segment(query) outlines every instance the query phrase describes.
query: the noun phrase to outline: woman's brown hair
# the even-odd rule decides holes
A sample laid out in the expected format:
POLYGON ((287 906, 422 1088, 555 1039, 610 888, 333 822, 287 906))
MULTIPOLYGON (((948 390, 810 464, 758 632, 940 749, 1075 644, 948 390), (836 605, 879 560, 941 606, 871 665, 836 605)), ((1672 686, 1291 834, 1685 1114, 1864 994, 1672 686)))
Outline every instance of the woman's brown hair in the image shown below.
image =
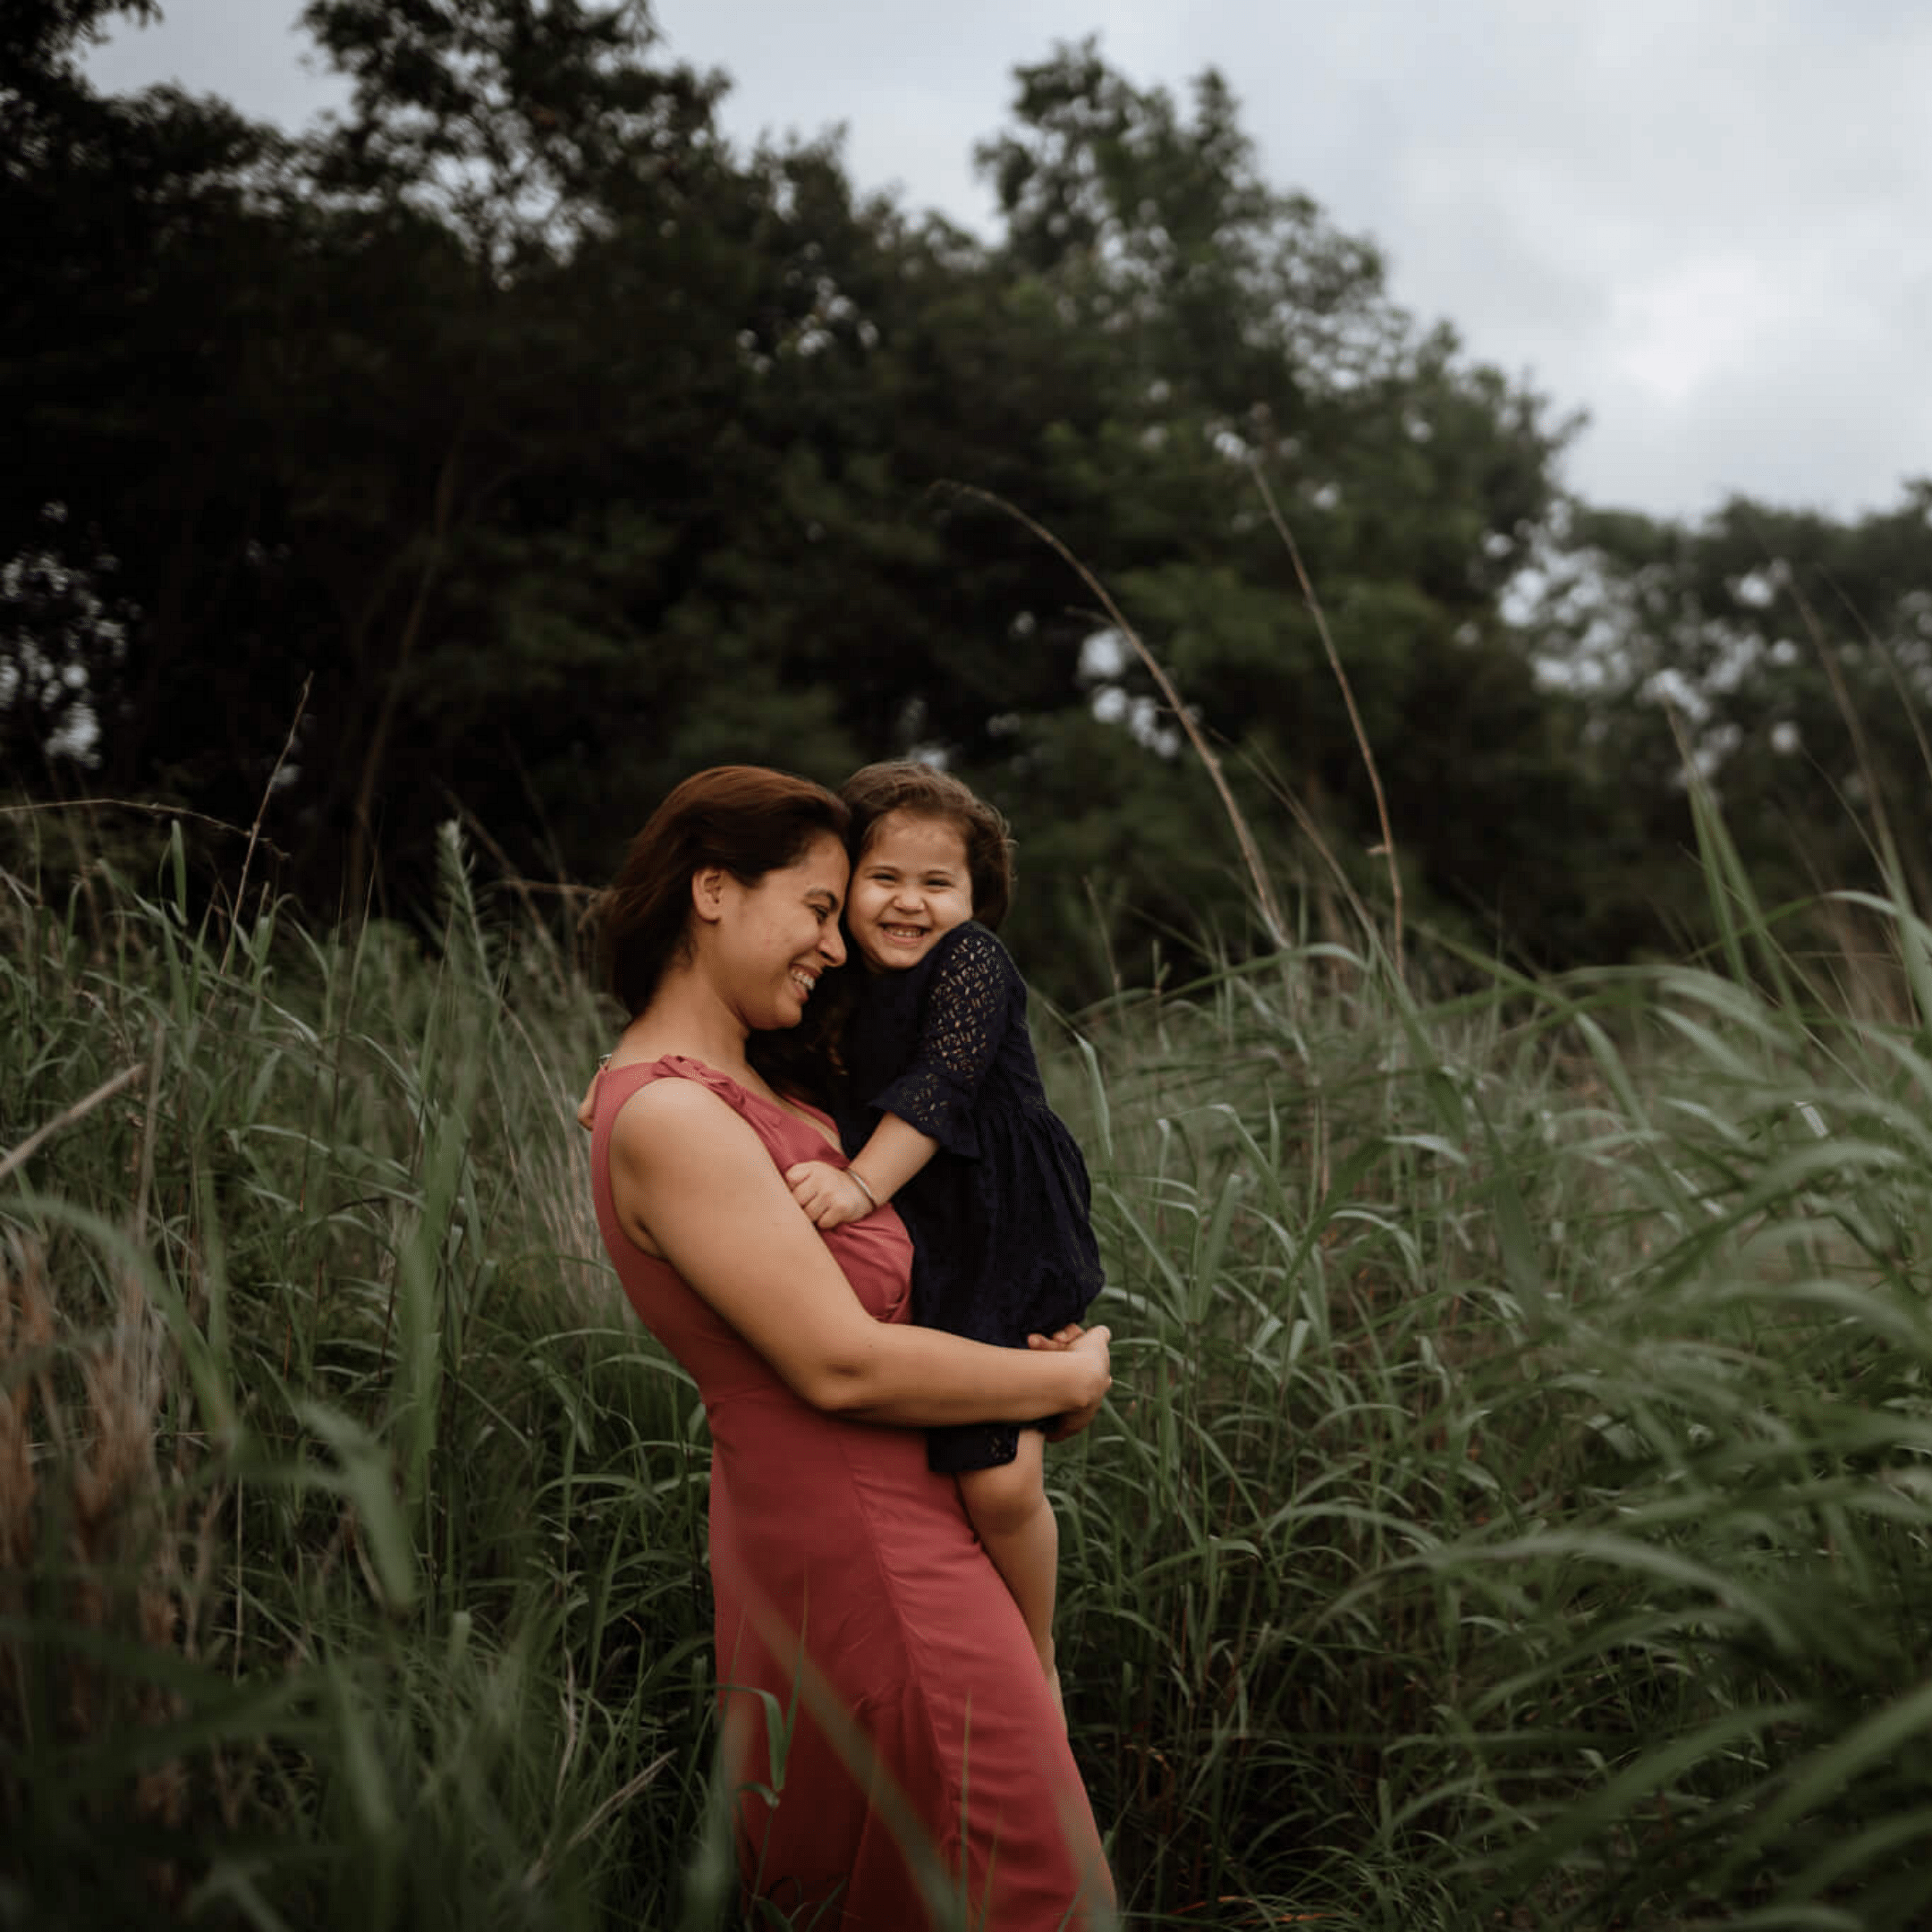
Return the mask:
POLYGON ((1013 883, 1013 842, 1007 822, 997 809, 956 777, 935 767, 909 759, 868 765, 847 780, 839 794, 852 815, 848 845, 856 868, 879 820, 893 811, 902 810, 952 824, 962 834, 972 891, 974 919, 989 928, 996 928, 1010 906, 1013 883))
POLYGON ((691 881, 699 871, 717 866, 745 885, 796 862, 818 835, 847 836, 849 809, 826 788, 806 779, 758 766, 724 766, 695 773, 672 790, 635 837, 614 880, 597 902, 596 919, 607 986, 632 1018, 648 1004, 666 968, 681 953, 691 911, 691 881))

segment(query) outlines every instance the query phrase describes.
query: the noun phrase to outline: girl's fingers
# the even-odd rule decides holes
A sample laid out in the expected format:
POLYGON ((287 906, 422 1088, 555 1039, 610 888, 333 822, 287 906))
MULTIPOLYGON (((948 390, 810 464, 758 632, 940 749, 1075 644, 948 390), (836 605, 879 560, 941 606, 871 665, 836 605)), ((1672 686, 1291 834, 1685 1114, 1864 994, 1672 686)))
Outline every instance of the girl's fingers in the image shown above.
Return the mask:
POLYGON ((1067 1323, 1050 1334, 1036 1332, 1029 1335, 1026 1339, 1028 1346, 1038 1349, 1060 1351, 1072 1347, 1086 1331, 1079 1323, 1067 1323))

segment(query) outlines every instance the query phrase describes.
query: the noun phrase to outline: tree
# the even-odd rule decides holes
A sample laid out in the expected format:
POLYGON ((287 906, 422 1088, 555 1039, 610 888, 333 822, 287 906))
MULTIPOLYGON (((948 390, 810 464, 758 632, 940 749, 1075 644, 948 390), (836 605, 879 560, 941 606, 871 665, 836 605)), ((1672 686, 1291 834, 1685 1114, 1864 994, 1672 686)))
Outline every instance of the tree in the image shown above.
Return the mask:
MULTIPOLYGON (((1090 41, 1020 72, 1015 127, 979 150, 1002 199, 1010 272, 1034 279, 1066 328, 1104 347, 1106 408, 1097 420, 1056 429, 1044 485, 1078 506, 1060 531, 1114 589, 1208 728, 1269 783, 1292 789, 1346 852, 1375 842, 1377 816, 1357 737, 1258 480, 1264 478, 1305 557, 1388 784, 1399 842, 1423 889, 1491 928, 1503 903, 1531 909, 1552 899, 1570 862, 1538 829, 1553 797, 1573 823, 1589 811, 1566 772, 1556 709, 1537 687, 1527 641, 1503 615, 1503 594, 1531 551, 1556 498, 1552 465, 1570 426, 1547 424, 1542 400, 1462 360, 1446 326, 1420 332, 1388 296, 1377 251, 1335 227, 1308 195, 1278 192, 1262 179, 1225 82, 1204 73, 1186 114, 1164 89, 1140 89, 1108 68, 1090 41), (1518 784, 1538 799, 1537 816, 1512 814, 1503 800, 1518 784)), ((1128 659, 1120 685, 1143 702, 1152 691, 1128 659)), ((1267 784, 1250 779, 1250 802, 1266 810, 1267 784)))
POLYGON ((1560 679, 1591 699, 1593 759, 1631 790, 1666 806, 1674 827, 1683 825, 1682 764, 1686 754, 1715 792, 1762 893, 1775 902, 1841 886, 1884 886, 1886 848, 1923 903, 1932 879, 1918 803, 1932 759, 1924 715, 1932 702, 1932 480, 1908 483, 1900 506, 1849 522, 1737 498, 1695 527, 1624 513, 1580 511, 1546 565, 1537 618, 1541 650, 1560 679))
MULTIPOLYGON (((37 136, 6 177, 0 397, 20 426, 17 464, 0 487, 0 556, 42 555, 41 504, 69 505, 67 557, 113 554, 126 646, 85 665, 101 785, 248 825, 277 771, 267 826, 312 905, 409 907, 432 868, 436 823, 464 811, 518 869, 596 878, 666 786, 699 762, 767 758, 835 781, 860 760, 918 749, 946 757, 1009 809, 1031 854, 1021 912, 1051 990, 1072 1000, 1199 919, 1234 939, 1246 889, 1216 801, 1080 579, 1003 504, 1048 529, 1113 589, 1221 744, 1249 815, 1285 830, 1284 790, 1363 890, 1376 890, 1377 816, 1354 729, 1261 487, 1272 493, 1311 572, 1385 779, 1411 904, 1556 959, 1586 944, 1651 835, 1597 763, 1583 704, 1538 674, 1557 629, 1513 623, 1504 597, 1526 562, 1550 556, 1556 426, 1540 399, 1466 361, 1447 328, 1420 329, 1390 301, 1374 247, 1262 179, 1229 89, 1206 74, 1184 107, 1110 71, 1089 44, 1020 71, 1012 122, 983 151, 1007 225, 990 244, 855 189, 833 141, 732 152, 712 118, 722 80, 669 62, 636 0, 314 0, 304 18, 355 89, 349 113, 293 141, 178 93, 97 102, 38 29, 37 136), (1601 879, 1577 852, 1595 841, 1619 854, 1601 879)), ((69 631, 45 599, 0 703, 15 746, 54 741, 69 631)), ((106 10, 41 8, 66 31, 106 10)))
MULTIPOLYGON (((139 747, 166 736, 157 719, 198 582, 223 580, 195 555, 211 498, 246 491, 233 454, 237 425, 220 402, 257 252, 246 238, 262 226, 248 204, 252 183, 273 162, 277 142, 222 106, 162 89, 131 100, 100 99, 81 76, 75 54, 113 13, 151 15, 148 5, 29 3, 7 12, 0 39, 0 411, 10 425, 9 461, 0 479, 0 553, 25 565, 30 603, 47 615, 48 559, 73 589, 72 570, 111 552, 121 610, 107 628, 55 619, 66 642, 50 656, 46 634, 17 611, 5 644, 16 693, 47 689, 27 654, 59 665, 69 699, 90 714, 89 749, 109 782, 149 765, 139 747), (43 529, 48 505, 59 505, 67 527, 55 545, 43 529), (85 557, 64 550, 77 538, 89 546, 85 557)), ((22 778, 55 779, 73 743, 54 718, 14 705, 12 752, 22 778)), ((200 732, 218 723, 201 696, 200 732)))
POLYGON ((10 768, 27 774, 44 765, 83 768, 97 763, 101 714, 115 707, 133 608, 114 590, 118 561, 83 540, 83 555, 71 558, 65 505, 51 503, 43 509, 40 538, 0 565, 0 748, 10 768))
POLYGON ((81 47, 104 38, 107 22, 118 13, 143 24, 159 15, 158 0, 14 0, 0 17, 0 126, 8 137, 0 148, 9 175, 18 177, 42 142, 59 142, 75 122, 93 117, 98 107, 81 78, 76 56, 81 47))

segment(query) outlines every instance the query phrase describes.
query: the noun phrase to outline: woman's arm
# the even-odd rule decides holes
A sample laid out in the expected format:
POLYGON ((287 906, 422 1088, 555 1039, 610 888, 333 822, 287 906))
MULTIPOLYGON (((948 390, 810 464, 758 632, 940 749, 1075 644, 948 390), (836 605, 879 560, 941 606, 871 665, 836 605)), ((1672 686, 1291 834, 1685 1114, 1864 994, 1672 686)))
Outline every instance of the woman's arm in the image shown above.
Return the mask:
POLYGON ((975 1421, 1025 1421, 1043 1415, 1092 1411, 1109 1385, 1106 1328, 1090 1329, 1069 1349, 1025 1352, 980 1344, 933 1329, 878 1322, 866 1312, 819 1235, 803 1216, 755 1131, 724 1100, 694 1082, 665 1079, 641 1089, 616 1114, 609 1143, 610 1177, 620 1223, 640 1247, 661 1253, 689 1285, 812 1407, 869 1420, 916 1427, 975 1421))

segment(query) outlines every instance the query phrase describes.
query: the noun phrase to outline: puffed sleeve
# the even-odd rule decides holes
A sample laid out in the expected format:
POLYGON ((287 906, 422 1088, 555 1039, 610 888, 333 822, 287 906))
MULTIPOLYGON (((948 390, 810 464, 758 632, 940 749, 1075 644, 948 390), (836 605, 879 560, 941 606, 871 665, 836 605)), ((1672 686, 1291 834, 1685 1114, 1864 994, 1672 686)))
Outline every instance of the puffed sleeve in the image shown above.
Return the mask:
POLYGON ((988 929, 969 922, 945 936, 922 1004, 916 1043, 906 1069, 870 1102, 876 1109, 895 1114, 953 1153, 976 1157, 979 1150, 974 1115, 980 1089, 1015 1012, 1023 1011, 1024 986, 1004 949, 988 929))

